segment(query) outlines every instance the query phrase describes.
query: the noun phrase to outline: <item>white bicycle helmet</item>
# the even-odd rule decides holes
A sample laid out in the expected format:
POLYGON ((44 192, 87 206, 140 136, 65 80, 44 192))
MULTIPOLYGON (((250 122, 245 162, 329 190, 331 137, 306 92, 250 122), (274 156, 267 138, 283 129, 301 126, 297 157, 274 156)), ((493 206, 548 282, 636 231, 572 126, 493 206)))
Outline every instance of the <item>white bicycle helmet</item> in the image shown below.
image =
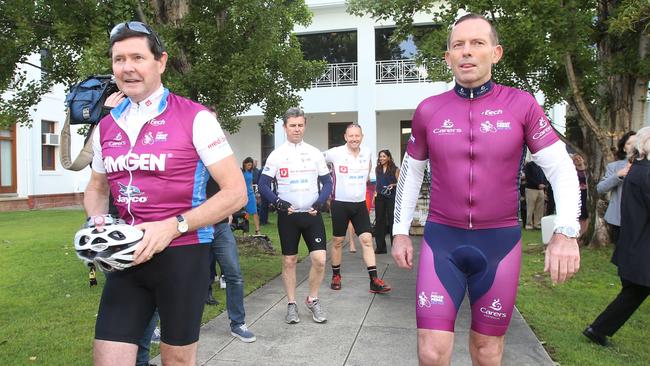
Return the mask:
POLYGON ((143 238, 144 232, 129 225, 121 223, 104 225, 104 230, 100 232, 94 226, 90 227, 86 227, 78 231, 75 236, 75 249, 78 257, 87 264, 93 263, 104 272, 109 272, 126 269, 133 265, 133 254, 137 247, 137 245, 143 238))

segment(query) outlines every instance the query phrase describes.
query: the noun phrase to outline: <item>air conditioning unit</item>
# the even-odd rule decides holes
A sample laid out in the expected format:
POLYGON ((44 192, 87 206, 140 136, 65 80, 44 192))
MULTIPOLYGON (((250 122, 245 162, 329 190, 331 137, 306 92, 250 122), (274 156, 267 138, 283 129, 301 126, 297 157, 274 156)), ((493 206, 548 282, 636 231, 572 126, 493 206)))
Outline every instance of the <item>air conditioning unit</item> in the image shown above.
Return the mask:
POLYGON ((43 134, 42 135, 42 143, 43 145, 52 146, 59 146, 60 142, 60 136, 59 134, 45 133, 43 134))

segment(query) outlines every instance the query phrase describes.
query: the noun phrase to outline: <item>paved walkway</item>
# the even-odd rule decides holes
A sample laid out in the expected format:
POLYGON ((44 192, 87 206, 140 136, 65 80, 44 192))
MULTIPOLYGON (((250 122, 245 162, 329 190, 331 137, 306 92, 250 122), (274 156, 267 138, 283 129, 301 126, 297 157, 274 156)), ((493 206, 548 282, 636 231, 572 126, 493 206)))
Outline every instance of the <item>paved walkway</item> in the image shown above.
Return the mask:
MULTIPOLYGON (((368 292, 368 278, 360 251, 351 255, 346 248, 342 265, 343 289, 335 292, 329 288, 332 267, 327 263, 325 280, 321 287, 320 298, 328 314, 328 321, 323 324, 314 323, 303 303, 299 301, 300 323, 292 325, 285 324, 286 300, 280 275, 245 298, 248 325, 257 337, 257 342, 246 344, 229 335, 229 321, 225 312, 205 325, 201 331, 198 354, 198 365, 417 365, 415 314, 414 300, 416 271, 407 271, 396 267, 390 255, 377 255, 377 265, 380 276, 393 286, 393 290, 387 294, 372 294, 368 292)), ((506 348, 503 365, 555 365, 520 314, 516 311, 506 338, 506 348)), ((470 313, 467 298, 462 305, 457 322, 456 340, 452 365, 471 365, 467 344, 470 313)), ((308 258, 298 264, 297 273, 298 284, 297 295, 299 299, 304 299, 308 292, 307 278, 310 262, 308 258)), ((159 357, 151 362, 161 364, 159 357)))

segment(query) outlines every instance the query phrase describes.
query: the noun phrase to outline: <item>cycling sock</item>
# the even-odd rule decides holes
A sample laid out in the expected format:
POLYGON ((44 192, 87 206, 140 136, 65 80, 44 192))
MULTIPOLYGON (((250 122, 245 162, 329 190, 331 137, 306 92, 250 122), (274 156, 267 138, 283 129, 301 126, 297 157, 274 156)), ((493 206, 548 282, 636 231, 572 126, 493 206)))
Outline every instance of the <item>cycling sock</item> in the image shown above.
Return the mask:
POLYGON ((370 279, 371 280, 373 280, 375 278, 377 278, 377 271, 376 266, 371 266, 367 267, 367 268, 370 279))
POLYGON ((333 276, 334 275, 339 275, 340 277, 340 270, 341 266, 340 264, 338 265, 332 265, 333 276))

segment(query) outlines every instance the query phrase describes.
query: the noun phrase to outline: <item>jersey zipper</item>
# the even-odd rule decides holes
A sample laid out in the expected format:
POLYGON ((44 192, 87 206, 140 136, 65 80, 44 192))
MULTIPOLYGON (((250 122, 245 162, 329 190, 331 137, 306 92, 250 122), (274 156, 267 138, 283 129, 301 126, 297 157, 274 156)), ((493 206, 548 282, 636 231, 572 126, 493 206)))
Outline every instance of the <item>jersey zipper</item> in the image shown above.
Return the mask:
POLYGON ((473 93, 473 89, 470 89, 469 115, 469 132, 470 146, 469 153, 470 157, 469 176, 469 198, 468 196, 469 204, 469 221, 468 225, 471 230, 473 228, 472 217, 472 212, 473 198, 472 194, 473 182, 473 161, 474 157, 473 150, 473 135, 472 120, 473 116, 472 109, 472 102, 474 97, 473 93))

